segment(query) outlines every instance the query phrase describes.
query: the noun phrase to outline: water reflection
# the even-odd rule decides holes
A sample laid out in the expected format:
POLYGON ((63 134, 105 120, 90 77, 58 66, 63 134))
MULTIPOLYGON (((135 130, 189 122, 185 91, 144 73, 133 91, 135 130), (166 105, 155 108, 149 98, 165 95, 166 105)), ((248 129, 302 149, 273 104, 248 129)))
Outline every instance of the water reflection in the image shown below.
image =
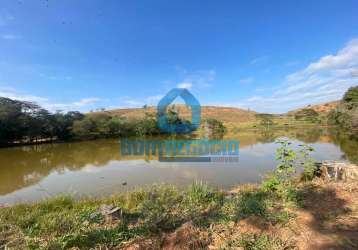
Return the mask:
POLYGON ((121 157, 119 153, 119 145, 118 140, 103 140, 84 142, 56 144, 49 144, 0 149, 0 202, 15 202, 19 200, 36 200, 42 197, 41 194, 53 195, 62 192, 67 192, 69 187, 80 194, 107 194, 125 189, 119 184, 124 180, 128 181, 130 187, 157 182, 168 182, 178 185, 184 185, 196 179, 200 179, 225 188, 240 182, 250 182, 259 181, 261 175, 275 167, 274 154, 276 146, 273 142, 280 137, 285 137, 302 142, 313 144, 317 151, 314 156, 320 159, 345 159, 358 164, 358 142, 351 140, 343 132, 332 129, 313 128, 306 129, 268 130, 239 132, 226 135, 224 139, 234 139, 240 141, 240 162, 236 164, 177 164, 165 164, 157 162, 156 159, 145 159, 139 156, 121 157))

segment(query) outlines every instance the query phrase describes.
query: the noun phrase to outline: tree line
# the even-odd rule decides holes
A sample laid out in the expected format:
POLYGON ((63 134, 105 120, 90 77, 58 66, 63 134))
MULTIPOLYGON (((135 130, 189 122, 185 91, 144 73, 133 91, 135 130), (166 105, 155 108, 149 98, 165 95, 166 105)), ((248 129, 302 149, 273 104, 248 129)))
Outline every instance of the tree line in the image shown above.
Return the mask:
POLYGON ((50 113, 49 111, 34 103, 25 101, 13 100, 8 98, 0 97, 0 146, 4 146, 13 144, 32 143, 47 141, 62 140, 62 141, 78 139, 88 139, 107 138, 123 136, 140 135, 155 134, 159 133, 156 123, 155 117, 151 114, 146 114, 143 119, 131 121, 121 117, 111 115, 105 112, 98 112, 85 114, 75 111, 50 113))
MULTIPOLYGON (((123 117, 115 116, 107 112, 95 112, 84 114, 77 111, 61 112, 52 113, 38 105, 31 102, 16 100, 0 97, 0 146, 6 146, 14 144, 37 143, 48 141, 61 141, 120 137, 154 135, 162 133, 157 125, 157 121, 154 114, 146 112, 143 118, 130 120, 123 117)), ((190 121, 181 118, 175 108, 176 107, 172 107, 168 110, 167 117, 169 124, 177 124, 190 123, 190 121)))

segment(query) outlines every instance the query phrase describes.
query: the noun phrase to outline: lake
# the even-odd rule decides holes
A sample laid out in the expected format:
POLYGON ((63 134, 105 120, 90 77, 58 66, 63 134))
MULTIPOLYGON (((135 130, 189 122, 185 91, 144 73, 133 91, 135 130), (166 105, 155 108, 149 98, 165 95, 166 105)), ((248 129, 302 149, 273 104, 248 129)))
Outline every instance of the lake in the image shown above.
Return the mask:
POLYGON ((149 159, 138 156, 121 156, 119 140, 109 139, 92 141, 25 146, 0 149, 0 204, 35 201, 61 194, 71 194, 78 197, 83 196, 104 196, 133 189, 137 187, 146 187, 155 183, 169 183, 181 187, 198 180, 220 188, 227 189, 242 183, 256 183, 261 181, 263 175, 275 167, 275 151, 278 146, 274 141, 279 138, 287 137, 296 144, 307 143, 313 146, 316 150, 312 156, 318 160, 346 160, 354 163, 358 163, 358 142, 350 140, 343 132, 326 128, 296 128, 298 129, 246 131, 239 131, 226 135, 224 139, 240 140, 239 155, 239 161, 232 163, 178 163, 158 162, 157 158, 149 159))

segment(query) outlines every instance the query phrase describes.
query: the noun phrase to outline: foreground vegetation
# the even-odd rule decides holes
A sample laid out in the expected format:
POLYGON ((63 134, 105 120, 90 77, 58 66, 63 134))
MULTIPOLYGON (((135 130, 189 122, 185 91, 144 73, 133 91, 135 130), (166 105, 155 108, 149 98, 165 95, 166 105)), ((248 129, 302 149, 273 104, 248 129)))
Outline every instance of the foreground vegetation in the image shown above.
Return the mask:
MULTIPOLYGON (((71 248, 84 249, 117 249, 121 248, 136 249, 205 249, 209 247, 216 249, 277 249, 295 249, 297 242, 283 236, 282 230, 288 230, 299 217, 298 212, 317 191, 312 185, 311 181, 315 175, 316 167, 310 153, 313 149, 306 145, 301 145, 299 150, 295 151, 289 141, 277 141, 280 145, 276 157, 279 162, 276 170, 266 177, 261 185, 245 185, 229 192, 219 190, 202 183, 195 183, 181 190, 169 185, 156 185, 151 187, 117 195, 109 198, 76 200, 68 196, 59 197, 33 204, 21 204, 10 207, 0 208, 0 249, 67 249, 71 248), (303 173, 301 181, 296 178, 295 172, 303 166, 303 173), (103 213, 103 205, 115 210, 114 214, 103 213), (252 227, 262 228, 257 230, 252 227)), ((354 246, 355 242, 347 241, 339 243, 347 246, 354 246)))

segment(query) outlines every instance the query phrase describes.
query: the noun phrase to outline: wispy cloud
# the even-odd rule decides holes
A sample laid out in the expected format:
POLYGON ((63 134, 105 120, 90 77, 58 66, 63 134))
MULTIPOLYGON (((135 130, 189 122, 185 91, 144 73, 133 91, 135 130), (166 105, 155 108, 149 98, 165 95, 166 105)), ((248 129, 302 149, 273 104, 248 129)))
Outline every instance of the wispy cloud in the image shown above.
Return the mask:
POLYGON ((239 80, 239 83, 242 84, 249 84, 254 82, 254 78, 252 77, 245 77, 247 78, 243 78, 239 80))
POLYGON ((68 103, 56 103, 45 97, 38 96, 34 95, 30 95, 16 90, 16 89, 8 87, 0 87, 0 96, 12 99, 23 101, 28 101, 36 103, 47 109, 52 112, 59 110, 66 111, 80 111, 85 112, 95 108, 95 104, 104 100, 96 97, 87 98, 83 98, 77 101, 72 102, 68 103))
POLYGON ((31 95, 23 93, 17 91, 13 88, 7 87, 0 87, 0 96, 12 99, 14 99, 22 101, 27 101, 39 103, 43 103, 48 101, 48 99, 46 98, 33 95, 31 95))
POLYGON ((248 107, 263 112, 284 112, 304 105, 323 102, 331 101, 340 99, 346 90, 352 86, 357 85, 358 82, 353 73, 358 71, 358 39, 354 39, 347 43, 345 47, 341 49, 334 55, 327 55, 312 63, 302 70, 295 72, 286 76, 284 82, 278 86, 279 88, 273 92, 272 96, 254 96, 240 102, 231 105, 235 106, 248 107))
POLYGON ((139 98, 123 97, 120 101, 119 108, 139 108, 144 106, 145 105, 151 106, 155 106, 163 96, 164 95, 152 95, 154 96, 149 96, 145 98, 139 98))
POLYGON ((182 82, 181 84, 180 82, 177 86, 178 88, 182 88, 191 89, 193 85, 191 82, 182 82))
POLYGON ((21 36, 16 35, 12 34, 4 34, 0 36, 2 37, 1 38, 5 40, 16 40, 21 39, 21 36))
POLYGON ((14 18, 8 11, 4 10, 0 10, 0 26, 5 26, 10 22, 13 20, 14 20, 14 18))
POLYGON ((253 65, 264 63, 266 63, 268 61, 269 57, 267 56, 262 56, 255 58, 250 61, 250 64, 253 65))
POLYGON ((86 112, 90 110, 95 109, 98 102, 102 101, 102 99, 94 97, 90 97, 92 98, 84 98, 74 102, 68 103, 53 103, 48 101, 43 103, 42 104, 43 107, 51 111, 55 111, 59 110, 64 111, 79 111, 86 112))
POLYGON ((177 84, 177 87, 181 86, 185 88, 196 89, 201 90, 210 88, 215 80, 216 75, 216 71, 211 69, 212 70, 200 70, 192 72, 190 72, 182 68, 179 68, 181 73, 184 75, 182 80, 181 82, 177 84))

